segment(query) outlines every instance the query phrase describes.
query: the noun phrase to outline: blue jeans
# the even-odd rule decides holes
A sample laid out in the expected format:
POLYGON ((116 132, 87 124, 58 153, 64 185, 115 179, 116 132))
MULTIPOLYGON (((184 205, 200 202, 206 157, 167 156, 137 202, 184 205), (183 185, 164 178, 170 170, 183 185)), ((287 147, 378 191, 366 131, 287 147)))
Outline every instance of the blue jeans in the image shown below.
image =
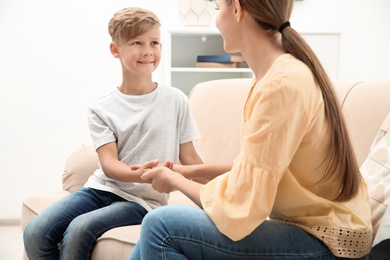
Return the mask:
POLYGON ((27 255, 31 260, 42 259, 64 259, 74 260, 78 259, 82 260, 91 258, 93 248, 97 239, 106 231, 113 228, 128 225, 140 224, 147 211, 137 203, 127 201, 120 197, 109 192, 101 191, 89 188, 83 188, 69 195, 54 203, 29 222, 23 234, 24 243, 27 255), (58 243, 61 243, 61 250, 59 250, 58 243))
POLYGON ((250 235, 239 241, 234 242, 219 232, 213 222, 208 217, 203 210, 198 208, 185 206, 174 206, 173 205, 159 208, 149 213, 142 222, 141 238, 130 256, 129 260, 152 260, 159 259, 163 260, 196 259, 224 260, 235 259, 243 260, 250 259, 337 259, 323 243, 306 232, 299 228, 293 225, 272 221, 266 221, 253 231, 250 235))

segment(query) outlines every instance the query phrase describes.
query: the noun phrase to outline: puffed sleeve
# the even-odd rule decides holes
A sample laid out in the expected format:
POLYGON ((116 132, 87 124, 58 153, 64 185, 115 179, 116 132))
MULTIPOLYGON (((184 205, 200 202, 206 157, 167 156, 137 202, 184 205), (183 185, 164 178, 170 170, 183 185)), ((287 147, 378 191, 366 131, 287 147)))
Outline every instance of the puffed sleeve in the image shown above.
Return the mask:
POLYGON ((271 213, 275 199, 279 182, 286 171, 305 133, 309 123, 307 112, 307 99, 300 89, 285 82, 274 82, 263 85, 255 85, 248 96, 245 106, 241 137, 241 151, 235 160, 231 171, 216 178, 203 187, 200 194, 203 209, 216 225, 220 231, 234 241, 240 240, 249 234, 265 220, 271 213))

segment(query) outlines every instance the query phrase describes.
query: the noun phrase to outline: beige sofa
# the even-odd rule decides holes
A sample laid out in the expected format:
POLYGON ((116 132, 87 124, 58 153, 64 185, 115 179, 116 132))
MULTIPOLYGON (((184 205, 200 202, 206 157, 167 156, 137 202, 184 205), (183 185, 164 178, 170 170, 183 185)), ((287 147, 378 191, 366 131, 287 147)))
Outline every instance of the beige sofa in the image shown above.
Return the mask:
MULTIPOLYGON (((242 107, 251 84, 251 79, 227 79, 204 82, 194 87, 190 97, 190 105, 202 135, 201 139, 194 143, 200 155, 206 163, 232 161, 239 151, 239 127, 242 107)), ((390 111, 390 81, 384 82, 343 82, 337 81, 335 87, 344 111, 359 164, 364 161, 369 151, 372 142, 382 122, 390 111)), ((82 145, 69 156, 66 162, 62 180, 63 191, 28 196, 23 200, 21 219, 23 229, 30 220, 54 201, 82 187, 88 177, 98 166, 97 155, 90 145, 82 145)), ((128 226, 113 229, 103 234, 98 240, 93 252, 92 259, 97 260, 116 259, 114 260, 127 259, 139 236, 140 226, 128 226)), ((195 206, 186 197, 176 192, 170 195, 169 204, 185 204, 195 206)))

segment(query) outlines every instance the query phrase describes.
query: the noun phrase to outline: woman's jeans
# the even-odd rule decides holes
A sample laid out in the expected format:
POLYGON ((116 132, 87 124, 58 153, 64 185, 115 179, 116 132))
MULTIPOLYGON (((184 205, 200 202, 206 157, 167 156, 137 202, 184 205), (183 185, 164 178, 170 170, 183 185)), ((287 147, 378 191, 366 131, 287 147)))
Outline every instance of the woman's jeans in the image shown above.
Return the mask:
POLYGON ((30 222, 25 229, 23 236, 26 252, 28 257, 33 260, 40 259, 59 259, 74 260, 78 259, 83 260, 91 258, 93 248, 97 239, 106 231, 113 228, 128 225, 140 224, 147 211, 137 203, 127 201, 120 197, 109 192, 101 191, 89 188, 83 188, 69 195, 54 203, 33 219, 30 222), (61 252, 59 249, 59 243, 61 243, 61 252))
POLYGON ((272 221, 265 221, 256 229, 250 235, 239 241, 234 242, 219 232, 214 224, 202 210, 198 208, 185 206, 163 206, 149 213, 144 219, 142 223, 141 238, 134 249, 129 260, 166 260, 190 259, 195 260, 205 259, 216 260, 221 259, 225 260, 234 259, 244 260, 253 259, 337 259, 323 243, 301 229, 293 225, 272 221))

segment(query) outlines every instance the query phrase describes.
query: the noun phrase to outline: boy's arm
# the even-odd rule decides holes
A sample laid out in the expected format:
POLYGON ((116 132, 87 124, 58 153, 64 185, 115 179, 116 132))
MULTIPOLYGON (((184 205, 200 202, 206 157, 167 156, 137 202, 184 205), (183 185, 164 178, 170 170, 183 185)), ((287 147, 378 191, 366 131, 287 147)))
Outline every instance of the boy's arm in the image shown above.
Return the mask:
POLYGON ((180 145, 180 148, 179 159, 182 165, 202 164, 203 162, 202 160, 195 149, 193 142, 188 142, 180 145))
MULTIPOLYGON (((202 160, 198 154, 193 144, 193 142, 188 142, 180 145, 180 151, 179 158, 182 166, 183 165, 194 165, 203 164, 202 160)), ((201 178, 197 178, 196 176, 191 180, 204 184, 208 182, 208 180, 201 178)))
POLYGON ((230 170, 233 164, 233 163, 206 164, 204 164, 194 147, 193 142, 188 142, 180 145, 180 157, 181 165, 174 165, 173 170, 178 172, 187 178, 195 181, 204 184, 213 179, 217 176, 222 174, 230 170))
POLYGON ((97 152, 102 169, 105 175, 110 178, 121 181, 126 182, 135 182, 146 183, 150 181, 146 180, 143 180, 139 177, 144 173, 145 169, 152 168, 159 164, 158 160, 152 161, 147 162, 140 166, 132 168, 128 165, 122 162, 118 158, 118 153, 117 146, 115 142, 111 142, 104 145, 98 148, 97 152))

